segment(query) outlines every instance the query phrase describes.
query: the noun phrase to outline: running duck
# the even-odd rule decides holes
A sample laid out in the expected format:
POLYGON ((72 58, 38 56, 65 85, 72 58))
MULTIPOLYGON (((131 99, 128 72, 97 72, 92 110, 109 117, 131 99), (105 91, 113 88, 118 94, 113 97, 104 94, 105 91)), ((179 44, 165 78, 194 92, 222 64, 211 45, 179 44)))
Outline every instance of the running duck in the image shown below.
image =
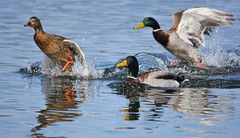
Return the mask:
POLYGON ((204 7, 200 7, 198 8, 192 8, 185 10, 179 11, 174 14, 173 17, 172 27, 168 30, 165 31, 161 29, 159 24, 155 19, 151 17, 147 17, 139 24, 134 27, 134 29, 138 29, 146 27, 151 27, 153 30, 153 35, 156 41, 158 42, 171 53, 179 59, 184 61, 188 61, 194 63, 196 67, 200 67, 201 68, 206 66, 202 61, 200 57, 200 53, 199 46, 205 46, 205 42, 204 35, 209 35, 213 28, 219 26, 227 26, 231 25, 234 20, 233 15, 226 12, 221 11, 204 7))
POLYGON ((176 75, 176 74, 163 71, 144 72, 144 73, 139 74, 139 64, 137 58, 134 56, 128 56, 127 58, 123 60, 118 64, 116 66, 121 69, 122 68, 127 68, 128 70, 128 75, 127 79, 142 84, 146 84, 153 87, 163 87, 161 88, 168 87, 179 87, 180 83, 184 81, 184 76, 180 75, 176 75))
POLYGON ((23 26, 27 27, 31 27, 34 28, 35 32, 34 36, 34 40, 38 47, 53 61, 57 63, 61 66, 62 66, 62 71, 65 71, 69 69, 74 63, 76 59, 75 60, 75 56, 79 58, 81 62, 82 63, 86 62, 85 56, 80 48, 75 41, 74 41, 58 35, 50 34, 44 31, 43 29, 40 21, 39 18, 35 17, 31 17, 28 23, 23 26))

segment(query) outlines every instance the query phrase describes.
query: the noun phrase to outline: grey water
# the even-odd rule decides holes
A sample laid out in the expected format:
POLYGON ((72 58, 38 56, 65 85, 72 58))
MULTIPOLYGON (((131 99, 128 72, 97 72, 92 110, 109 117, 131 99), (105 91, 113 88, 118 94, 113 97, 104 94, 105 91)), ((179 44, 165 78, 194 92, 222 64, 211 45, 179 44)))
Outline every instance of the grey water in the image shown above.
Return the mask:
POLYGON ((27 0, 23 1, 17 0, 1 0, 0 5, 0 122, 0 137, 6 138, 43 137, 57 137, 76 138, 80 137, 91 138, 113 138, 131 137, 135 138, 176 137, 198 138, 207 137, 219 137, 238 138, 240 134, 239 130, 240 122, 240 80, 239 61, 240 45, 239 41, 240 25, 240 1, 232 0, 211 1, 207 0, 198 1, 188 0, 120 0, 101 0, 97 1, 79 0, 27 0), (174 59, 165 49, 154 40, 150 29, 133 30, 133 26, 137 24, 146 16, 151 16, 157 19, 163 29, 168 29, 171 25, 172 13, 187 8, 201 6, 210 7, 229 12, 234 15, 235 20, 233 26, 222 28, 217 28, 207 40, 206 47, 203 47, 201 55, 206 63, 215 67, 208 70, 199 70, 195 68, 188 68, 166 69, 165 62, 174 59), (38 74, 33 75, 28 73, 28 69, 34 64, 43 62, 44 55, 33 41, 34 29, 22 27, 32 15, 40 18, 45 31, 73 39, 81 46, 91 67, 91 73, 94 79, 80 79, 72 77, 61 77, 38 74), (157 69, 184 73, 190 80, 178 89, 168 90, 153 88, 130 90, 121 89, 118 85, 121 81, 121 71, 114 68, 115 64, 126 56, 136 54, 140 61, 140 70, 157 69), (27 71, 18 72, 22 69, 27 69, 27 71), (106 68, 110 70, 104 74, 106 68))

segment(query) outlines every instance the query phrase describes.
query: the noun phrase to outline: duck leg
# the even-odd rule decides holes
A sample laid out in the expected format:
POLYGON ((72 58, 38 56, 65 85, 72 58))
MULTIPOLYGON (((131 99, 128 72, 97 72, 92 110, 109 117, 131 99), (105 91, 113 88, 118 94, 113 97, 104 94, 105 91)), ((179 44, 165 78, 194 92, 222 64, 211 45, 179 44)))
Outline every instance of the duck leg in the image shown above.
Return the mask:
POLYGON ((171 61, 169 65, 166 66, 169 67, 171 68, 172 67, 177 67, 181 62, 182 61, 177 59, 172 61, 171 61))
POLYGON ((195 62, 195 67, 199 68, 203 68, 208 69, 207 65, 205 64, 200 60, 200 61, 195 62))
POLYGON ((65 92, 64 90, 64 95, 66 99, 68 104, 74 104, 74 97, 76 93, 75 91, 71 90, 66 90, 65 92))
POLYGON ((62 71, 67 71, 65 70, 74 64, 74 61, 67 61, 65 65, 63 66, 62 71))

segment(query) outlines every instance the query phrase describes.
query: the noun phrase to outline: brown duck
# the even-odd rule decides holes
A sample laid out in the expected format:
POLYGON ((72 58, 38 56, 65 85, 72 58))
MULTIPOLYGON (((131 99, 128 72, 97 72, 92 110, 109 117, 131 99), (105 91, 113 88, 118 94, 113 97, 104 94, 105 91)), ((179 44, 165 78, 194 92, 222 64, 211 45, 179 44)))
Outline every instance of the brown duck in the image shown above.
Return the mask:
POLYGON ((34 28, 35 32, 34 36, 34 40, 38 47, 53 61, 54 61, 62 66, 62 71, 65 71, 71 67, 74 63, 76 59, 75 60, 75 56, 79 58, 81 62, 82 63, 86 62, 85 57, 85 56, 80 48, 77 44, 77 43, 72 40, 66 38, 58 35, 50 34, 44 31, 43 29, 40 21, 39 18, 35 17, 31 17, 28 23, 23 26, 27 27, 29 27, 27 26, 34 28))
POLYGON ((139 24, 134 27, 136 29, 147 27, 151 27, 153 30, 153 35, 156 41, 158 42, 171 53, 181 60, 189 61, 195 64, 196 67, 202 67, 206 66, 202 62, 199 52, 200 52, 199 46, 205 46, 205 42, 204 35, 206 34, 208 35, 212 28, 220 26, 226 26, 231 25, 234 19, 232 14, 218 10, 204 7, 200 7, 198 8, 192 8, 180 11, 179 11, 173 15, 173 20, 172 27, 168 30, 165 31, 161 29, 159 24, 155 19, 151 17, 147 17, 139 24))

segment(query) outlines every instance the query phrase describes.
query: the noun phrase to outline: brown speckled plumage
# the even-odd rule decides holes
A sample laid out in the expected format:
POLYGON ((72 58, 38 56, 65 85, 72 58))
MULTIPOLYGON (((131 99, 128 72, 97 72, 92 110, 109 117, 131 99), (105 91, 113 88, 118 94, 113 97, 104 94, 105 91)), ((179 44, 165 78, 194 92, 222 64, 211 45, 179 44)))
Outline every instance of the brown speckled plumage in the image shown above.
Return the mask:
POLYGON ((55 61, 59 62, 63 64, 68 61, 74 60, 73 52, 68 48, 64 44, 63 39, 64 41, 64 38, 56 37, 52 35, 45 32, 38 32, 40 33, 35 33, 34 38, 34 40, 40 49, 51 59, 55 61))

